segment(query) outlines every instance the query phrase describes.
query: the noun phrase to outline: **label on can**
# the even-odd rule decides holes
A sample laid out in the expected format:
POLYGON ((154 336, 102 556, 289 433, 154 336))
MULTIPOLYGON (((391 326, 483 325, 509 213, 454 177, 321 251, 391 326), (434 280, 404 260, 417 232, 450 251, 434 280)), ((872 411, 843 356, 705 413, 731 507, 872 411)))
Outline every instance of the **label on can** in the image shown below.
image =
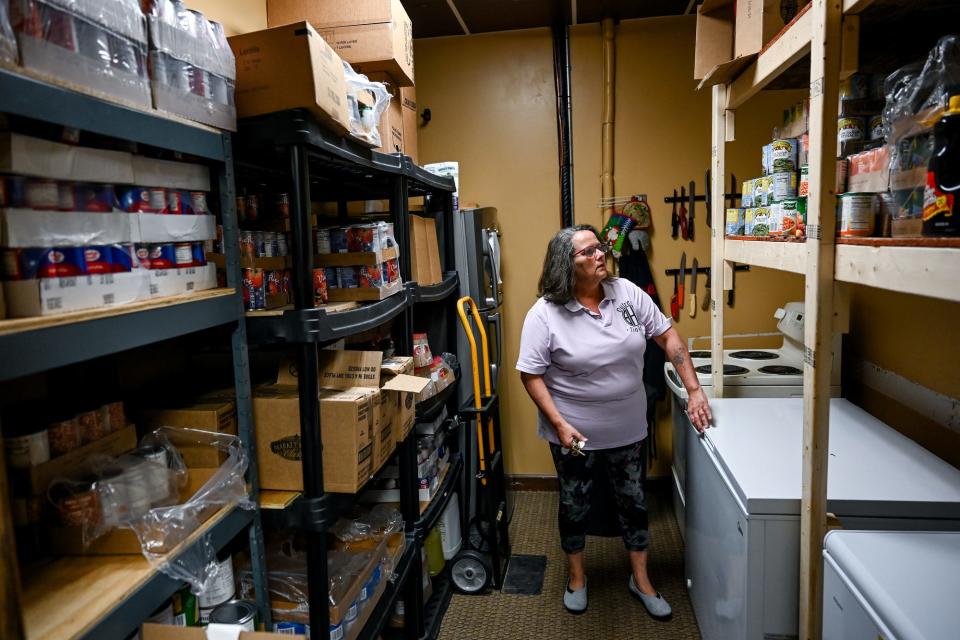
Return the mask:
POLYGON ((748 180, 743 182, 741 193, 741 208, 752 208, 754 205, 754 180, 748 180))
POLYGON ((259 209, 260 201, 258 195, 247 195, 245 202, 245 218, 247 221, 254 222, 259 218, 259 209))
POLYGON ((192 254, 192 262, 193 266, 202 266, 206 265, 205 242, 191 242, 192 254))
POLYGON ((797 196, 799 197, 807 197, 809 192, 809 166, 805 164, 800 167, 800 178, 797 196))
POLYGON ((119 205, 122 210, 129 213, 157 213, 152 208, 150 200, 150 193, 148 189, 136 187, 121 190, 119 197, 119 205))
POLYGON ((172 600, 168 602, 143 622, 164 625, 174 625, 174 613, 172 600))
POLYGON ((171 188, 167 193, 167 214, 178 215, 184 214, 183 199, 181 192, 171 188))
POLYGON ((883 120, 881 115, 875 115, 870 118, 868 122, 869 137, 870 141, 881 140, 885 137, 884 134, 883 120))
POLYGON ((741 208, 728 208, 726 211, 725 235, 744 235, 744 210, 741 208))
POLYGON ((173 244, 166 243, 164 244, 158 244, 150 246, 149 253, 148 268, 154 270, 175 268, 177 265, 176 250, 173 244))
POLYGON ((234 575, 232 561, 233 557, 229 556, 216 564, 217 569, 208 579, 202 592, 197 595, 198 603, 201 610, 201 620, 205 623, 209 616, 210 611, 217 606, 232 599, 235 593, 234 575))
POLYGON ((190 192, 191 206, 194 214, 199 215, 204 214, 208 214, 209 212, 206 193, 201 191, 190 192))
POLYGON ((177 267, 188 267, 193 265, 193 243, 178 243, 174 245, 175 263, 177 267))
POLYGON ((338 283, 340 288, 359 288, 359 272, 357 267, 337 267, 338 283))
POLYGON ((864 122, 862 118, 856 117, 841 117, 838 121, 838 139, 840 142, 851 141, 864 141, 864 122))
POLYGON ((149 204, 150 212, 155 213, 166 213, 167 203, 167 191, 163 188, 151 188, 149 191, 149 204))
POLYGON ((114 211, 116 202, 116 197, 112 185, 79 184, 75 186, 76 198, 76 203, 80 210, 86 212, 91 212, 106 213, 114 211))
POLYGON ((874 233, 876 215, 878 206, 876 194, 866 193, 851 193, 840 195, 840 237, 860 237, 869 236, 874 233))
MULTIPOLYGON (((68 183, 58 183, 59 205, 59 209, 62 211, 76 211, 80 210, 77 202, 75 189, 73 184, 68 183)), ((2 198, 0 198, 0 205, 2 205, 2 198)), ((4 182, 0 179, 0 183, 4 182)))
POLYGON ((20 469, 27 469, 44 463, 50 460, 50 452, 47 428, 31 434, 3 438, 8 462, 11 468, 20 469))
POLYGON ((781 234, 785 236, 793 236, 797 235, 798 223, 798 213, 797 200, 786 200, 776 205, 779 209, 781 234))
POLYGON ((773 141, 770 146, 771 168, 771 173, 792 172, 796 171, 797 167, 798 153, 797 139, 782 139, 773 141))
POLYGON ((83 250, 85 266, 85 272, 91 274, 101 274, 114 272, 111 255, 112 251, 109 247, 100 246, 98 247, 87 247, 83 250))
POLYGON ((42 210, 58 210, 60 202, 58 185, 55 180, 28 179, 26 183, 26 206, 33 209, 42 210))
POLYGON ((795 171, 781 172, 772 174, 771 178, 771 189, 772 195, 770 199, 770 204, 788 199, 794 199, 798 196, 797 181, 797 175, 795 171))
POLYGON ((317 253, 322 255, 331 253, 331 236, 329 228, 320 228, 316 230, 315 239, 317 253))

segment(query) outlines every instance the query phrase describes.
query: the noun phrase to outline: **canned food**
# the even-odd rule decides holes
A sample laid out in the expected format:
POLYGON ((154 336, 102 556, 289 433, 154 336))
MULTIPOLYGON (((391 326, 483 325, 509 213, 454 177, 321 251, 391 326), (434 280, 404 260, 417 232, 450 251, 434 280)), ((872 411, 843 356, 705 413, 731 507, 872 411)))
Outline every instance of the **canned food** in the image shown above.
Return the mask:
POLYGON ((44 463, 50 460, 50 450, 47 427, 39 428, 35 427, 27 433, 19 435, 4 437, 7 460, 10 467, 16 469, 27 469, 44 463))
POLYGON ((857 100, 866 98, 870 95, 872 80, 870 76, 865 74, 854 74, 840 82, 840 100, 857 100))
POLYGON ((324 255, 332 253, 331 246, 331 228, 317 228, 315 234, 316 254, 324 255))
POLYGON ((181 192, 175 189, 170 189, 167 193, 167 213, 174 215, 181 215, 185 213, 184 208, 184 200, 181 192))
POLYGON ((192 210, 194 214, 198 215, 205 214, 209 214, 209 210, 207 202, 207 196, 205 192, 201 191, 194 191, 189 193, 192 210))
POLYGON ((328 302, 328 284, 324 268, 315 268, 313 271, 313 283, 315 302, 318 304, 324 304, 328 302))
POLYGON ((26 188, 27 178, 20 176, 9 176, 4 180, 0 180, 5 183, 5 206, 16 208, 27 207, 26 188))
POLYGON ((358 267, 350 267, 338 267, 337 269, 338 283, 340 288, 359 288, 359 271, 358 267))
POLYGON ((119 208, 113 186, 112 185, 88 184, 79 184, 75 186, 76 197, 76 203, 81 211, 88 212, 95 212, 104 213, 111 212, 119 208))
POLYGON ((237 216, 239 222, 246 222, 246 199, 242 196, 238 196, 235 200, 235 205, 237 216))
POLYGON ((283 234, 276 232, 268 233, 267 239, 269 240, 270 249, 269 252, 274 257, 283 255, 280 252, 280 244, 279 237, 283 234))
POLYGON ((245 268, 241 270, 245 308, 248 310, 257 310, 265 308, 265 302, 264 273, 263 269, 253 268, 245 268))
POLYGON ((339 281, 339 277, 337 269, 333 267, 324 267, 324 272, 327 282, 328 288, 337 288, 340 286, 339 281))
POLYGON ((289 248, 288 241, 286 233, 277 233, 277 244, 278 242, 277 254, 278 256, 285 257, 289 255, 289 248))
POLYGON ((258 255, 265 257, 274 257, 276 245, 274 241, 274 234, 270 232, 257 232, 258 255))
POLYGON ((875 228, 876 216, 878 208, 878 200, 876 194, 868 193, 849 193, 840 195, 840 219, 839 236, 844 237, 867 237, 873 235, 875 228))
POLYGON ((102 522, 105 527, 110 528, 115 527, 128 519, 129 505, 128 488, 123 469, 119 467, 110 467, 101 471, 95 486, 97 491, 100 508, 102 522))
POLYGON ((283 272, 283 293, 288 294, 291 292, 292 282, 292 269, 285 269, 283 272))
POLYGON ((128 244, 124 245, 112 245, 105 248, 109 253, 113 273, 122 273, 129 272, 136 268, 139 268, 139 264, 134 258, 134 250, 133 245, 128 244))
POLYGON ((150 189, 136 187, 121 189, 119 199, 119 206, 121 210, 131 213, 158 213, 151 207, 150 193, 150 189))
POLYGON ((210 614, 208 623, 227 624, 237 625, 248 631, 255 631, 256 619, 256 608, 254 604, 248 601, 236 599, 238 600, 231 600, 216 607, 210 614))
POLYGON ((740 208, 728 208, 726 211, 725 234, 729 236, 742 235, 744 234, 744 209, 740 208))
POLYGON ((174 244, 168 243, 150 245, 149 254, 149 264, 148 268, 153 270, 162 269, 169 269, 177 267, 177 259, 176 250, 174 244))
POLYGON ((282 280, 283 278, 282 271, 271 270, 266 273, 266 295, 278 295, 282 294, 282 280))
POLYGON ((385 286, 382 270, 380 265, 365 265, 357 268, 358 276, 358 286, 361 288, 380 288, 385 286))
POLYGON ((228 555, 216 563, 216 569, 208 579, 205 585, 206 588, 197 595, 201 624, 206 624, 213 610, 218 606, 233 599, 235 594, 234 571, 233 572, 232 556, 228 555))
POLYGON ((142 459, 145 463, 145 471, 144 476, 146 480, 145 484, 149 495, 149 501, 151 505, 161 503, 169 498, 171 491, 169 469, 169 459, 167 450, 163 446, 157 445, 140 447, 132 452, 134 456, 142 459))
POLYGON ((771 176, 764 176, 753 181, 754 191, 753 203, 755 208, 768 206, 771 202, 772 180, 771 176))
POLYGON ((192 256, 192 262, 193 266, 205 266, 206 264, 205 242, 191 242, 192 256))
POLYGON ((150 212, 153 213, 168 213, 167 208, 168 199, 167 194, 167 189, 156 187, 154 188, 150 188, 148 192, 150 212))
POLYGON ((794 199, 798 196, 797 173, 794 171, 773 173, 770 177, 771 191, 770 204, 789 199, 794 199))
POLYGON ((171 599, 174 613, 174 620, 173 624, 176 626, 197 626, 199 623, 199 616, 197 602, 197 598, 191 591, 188 585, 173 595, 171 599))
MULTIPOLYGON (((310 638, 309 625, 297 622, 287 621, 274 622, 274 633, 282 635, 303 635, 310 638)), ((330 638, 333 638, 332 633, 330 638)))
POLYGON ((224 232, 222 224, 216 224, 216 238, 214 241, 214 252, 220 253, 224 253, 224 232))
POLYGON ((65 419, 56 421, 50 424, 47 428, 50 456, 54 458, 63 455, 80 447, 82 442, 79 426, 75 417, 70 417, 65 419))
POLYGON ((109 432, 109 427, 104 423, 101 411, 98 408, 93 410, 80 413, 76 415, 76 419, 81 438, 82 444, 87 444, 105 437, 109 432))
POLYGON ((118 431, 126 426, 126 418, 124 405, 122 401, 117 401, 104 404, 101 408, 101 413, 109 432, 113 432, 118 431))
POLYGON ((144 244, 133 245, 134 268, 138 268, 151 269, 151 264, 150 258, 151 252, 151 246, 144 244))
POLYGON ((85 273, 92 274, 104 274, 113 272, 113 267, 110 247, 87 247, 83 249, 85 265, 85 273))
POLYGON ((800 178, 797 196, 799 197, 807 197, 809 192, 809 166, 805 164, 800 167, 800 178))
POLYGON ((330 253, 344 253, 348 252, 348 247, 347 232, 345 228, 339 227, 333 227, 329 229, 330 243, 330 253))
POLYGON ((395 258, 382 264, 382 269, 386 283, 391 283, 400 280, 399 259, 395 258))
POLYGON ((255 222, 259 217, 260 200, 258 195, 247 195, 245 202, 245 217, 246 221, 255 222))
POLYGON ((166 625, 169 626, 174 625, 174 620, 175 620, 172 600, 166 602, 151 614, 144 622, 154 624, 166 625))
POLYGON ((265 250, 266 252, 265 243, 265 232, 259 231, 254 231, 253 235, 255 246, 255 257, 265 257, 265 250))
POLYGON ((282 219, 289 219, 290 215, 289 202, 289 195, 286 193, 277 194, 275 205, 277 212, 282 219))
POLYGON ((83 247, 61 247, 59 248, 40 248, 8 249, 4 251, 4 275, 6 279, 19 280, 42 278, 59 278, 79 276, 85 273, 85 261, 83 247))
POLYGON ((782 139, 773 141, 770 146, 771 173, 776 174, 784 172, 796 172, 798 164, 798 148, 797 139, 782 139))
MULTIPOLYGON (((73 184, 62 182, 58 183, 59 207, 60 211, 77 211, 81 210, 76 197, 76 191, 73 184)), ((0 180, 1 187, 3 180, 0 180)))
POLYGON ((57 182, 53 180, 39 179, 31 178, 26 181, 25 190, 25 203, 27 207, 38 210, 55 210, 59 209, 60 200, 59 195, 59 190, 57 182))
POLYGON ((858 142, 864 140, 864 119, 857 117, 841 117, 838 121, 838 140, 841 142, 858 142))
POLYGON ((239 231, 240 254, 241 258, 247 258, 251 260, 257 257, 255 233, 252 231, 239 231))
POLYGON ((868 123, 869 138, 871 141, 882 140, 885 138, 882 115, 875 115, 869 118, 868 123))
POLYGON ((151 482, 150 474, 153 466, 137 456, 125 455, 118 459, 123 466, 122 481, 126 484, 127 500, 127 514, 129 518, 138 518, 145 514, 151 507, 151 482))
POLYGON ((70 527, 95 526, 100 520, 101 515, 100 498, 95 477, 88 476, 79 480, 73 481, 63 480, 53 483, 50 488, 50 497, 54 504, 60 519, 63 524, 70 527))
POLYGON ((743 182, 741 193, 741 208, 752 208, 754 205, 754 180, 748 180, 743 182))
POLYGON ((179 268, 188 267, 193 265, 193 243, 186 242, 188 243, 178 243, 174 245, 175 266, 179 268))

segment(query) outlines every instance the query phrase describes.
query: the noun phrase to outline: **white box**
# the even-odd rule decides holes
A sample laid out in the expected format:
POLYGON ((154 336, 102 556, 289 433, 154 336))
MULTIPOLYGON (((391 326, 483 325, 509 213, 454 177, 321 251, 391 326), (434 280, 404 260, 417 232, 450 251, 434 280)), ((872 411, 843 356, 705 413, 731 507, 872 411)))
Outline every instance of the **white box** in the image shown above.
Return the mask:
POLYGON ((139 234, 135 230, 135 216, 127 213, 100 213, 78 212, 40 211, 26 209, 0 209, 0 222, 3 228, 1 246, 13 248, 71 246, 97 246, 137 242, 139 234))
POLYGON ((211 190, 210 183, 209 169, 204 165, 155 159, 134 155, 131 160, 132 168, 133 184, 144 187, 159 187, 209 192, 211 190))
POLYGON ((192 292, 215 288, 217 283, 216 278, 216 267, 212 263, 201 267, 194 267, 178 269, 160 270, 147 270, 149 275, 149 297, 159 297, 180 295, 192 292))
POLYGON ((50 315, 96 308, 117 306, 149 298, 149 279, 145 270, 137 270, 127 273, 103 274, 60 278, 8 281, 3 283, 7 306, 8 317, 29 317, 50 315))
POLYGON ((142 213, 138 214, 124 214, 136 218, 137 222, 134 226, 134 242, 154 243, 181 242, 194 242, 206 240, 212 240, 216 238, 216 220, 214 215, 172 215, 142 213))
POLYGON ((132 167, 132 153, 73 146, 10 132, 0 132, 0 173, 10 173, 58 180, 82 182, 96 182, 112 184, 134 184, 134 173, 132 167))

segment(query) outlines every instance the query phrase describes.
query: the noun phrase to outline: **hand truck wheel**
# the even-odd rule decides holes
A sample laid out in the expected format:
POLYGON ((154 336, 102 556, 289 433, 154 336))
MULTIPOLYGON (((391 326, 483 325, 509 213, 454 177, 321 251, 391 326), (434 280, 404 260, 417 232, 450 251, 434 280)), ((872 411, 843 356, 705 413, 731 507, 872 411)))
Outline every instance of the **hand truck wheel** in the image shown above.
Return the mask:
POLYGON ((484 591, 490 581, 492 574, 492 568, 488 559, 485 555, 475 551, 467 550, 459 553, 453 560, 450 567, 450 576, 452 584, 458 592, 469 595, 479 594, 484 591))

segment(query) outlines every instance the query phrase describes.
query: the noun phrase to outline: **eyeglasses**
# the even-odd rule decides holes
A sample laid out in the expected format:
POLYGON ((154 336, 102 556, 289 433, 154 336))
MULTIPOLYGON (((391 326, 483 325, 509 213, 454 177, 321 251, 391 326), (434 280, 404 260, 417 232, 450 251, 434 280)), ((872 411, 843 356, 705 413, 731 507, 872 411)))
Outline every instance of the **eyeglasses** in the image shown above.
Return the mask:
POLYGON ((589 258, 594 256, 598 251, 604 254, 608 253, 610 250, 610 245, 606 243, 600 243, 600 244, 589 246, 578 251, 573 254, 574 257, 581 255, 589 258))

